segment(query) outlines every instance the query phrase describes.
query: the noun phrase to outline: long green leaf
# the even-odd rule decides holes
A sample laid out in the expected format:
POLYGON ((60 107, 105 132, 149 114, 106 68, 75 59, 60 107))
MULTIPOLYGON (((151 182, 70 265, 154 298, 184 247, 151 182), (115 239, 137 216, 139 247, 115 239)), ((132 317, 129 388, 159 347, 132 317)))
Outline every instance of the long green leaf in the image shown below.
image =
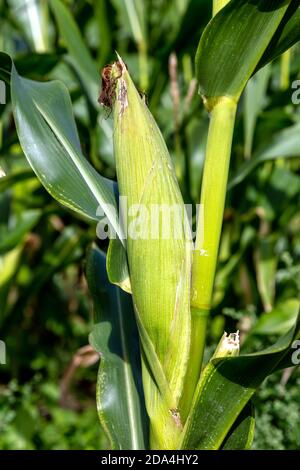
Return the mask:
POLYGON ((12 187, 12 185, 16 184, 23 181, 30 179, 35 178, 35 177, 30 168, 28 169, 24 169, 16 171, 0 178, 0 192, 2 192, 12 187))
POLYGON ((257 70, 276 58, 294 45, 294 44, 300 40, 300 4, 299 0, 292 0, 288 9, 278 29, 272 39, 268 47, 262 57, 260 62, 257 67, 257 70))
POLYGON ((99 74, 95 63, 89 51, 84 42, 80 31, 71 13, 65 5, 59 0, 50 0, 50 4, 59 28, 60 35, 70 55, 70 60, 72 65, 76 70, 83 83, 92 103, 97 104, 97 99, 99 88, 99 74))
POLYGON ((288 300, 280 302, 276 305, 272 311, 264 313, 260 316, 257 322, 247 337, 246 342, 248 342, 248 339, 253 335, 270 335, 285 334, 292 326, 295 322, 300 306, 300 300, 293 298, 288 299, 288 300))
POLYGON ((6 314, 8 295, 11 284, 19 266, 21 255, 24 245, 20 244, 4 255, 0 255, 0 323, 1 331, 3 331, 2 324, 6 314))
POLYGON ((4 80, 5 82, 10 83, 10 76, 11 72, 12 62, 11 58, 6 53, 0 52, 0 79, 4 80))
POLYGON ((291 158, 300 156, 300 124, 298 123, 277 133, 273 138, 270 143, 266 145, 261 149, 256 152, 250 160, 241 165, 236 175, 231 178, 228 185, 228 190, 232 189, 235 186, 243 181, 257 166, 266 161, 273 160, 279 158, 291 158))
POLYGON ((26 211, 12 221, 11 220, 9 228, 5 225, 0 224, 0 254, 4 253, 12 249, 23 240, 24 236, 31 230, 38 221, 42 213, 40 210, 35 209, 26 211))
POLYGON ((271 65, 264 68, 253 77, 249 81, 245 90, 244 107, 244 111, 243 118, 244 116, 245 150, 245 157, 250 158, 252 150, 252 146, 256 122, 259 114, 266 104, 266 93, 271 71, 271 65))
POLYGON ((198 385, 192 409, 185 427, 182 443, 182 449, 216 449, 220 448, 228 433, 245 406, 264 379, 275 370, 278 365, 289 352, 294 340, 300 334, 300 315, 294 327, 284 336, 280 338, 275 345, 258 353, 235 357, 229 357, 210 361, 206 368, 198 385))
MULTIPOLYGON (((286 0, 231 0, 228 5, 219 12, 210 22, 204 31, 199 44, 196 56, 196 70, 201 92, 206 100, 213 99, 223 96, 229 96, 238 99, 244 87, 251 76, 265 51, 285 14, 290 2, 286 0)), ((207 103, 210 108, 213 104, 207 103)))
POLYGON ((254 407, 251 400, 245 407, 232 427, 227 435, 225 440, 222 445, 222 450, 246 450, 251 448, 252 440, 253 442, 255 423, 255 412, 254 407))
MULTIPOLYGON (((16 67, 20 74, 27 77, 31 77, 35 78, 44 77, 58 64, 59 56, 54 53, 45 53, 43 54, 31 52, 26 52, 28 53, 18 54, 18 56, 14 62, 16 67)), ((9 55, 3 52, 0 52, 0 79, 1 79, 10 84, 10 80, 12 65, 12 61, 9 55)))
POLYGON ((136 43, 140 44, 146 41, 145 20, 146 6, 144 1, 138 0, 138 2, 135 0, 123 0, 123 3, 126 10, 128 16, 132 34, 136 43))
POLYGON ((48 4, 46 1, 30 0, 7 0, 10 5, 12 14, 22 26, 35 51, 40 52, 45 52, 49 46, 49 41, 48 34, 49 36, 48 15, 48 4))
POLYGON ((126 250, 125 249, 118 239, 111 239, 110 241, 109 248, 107 254, 107 271, 110 282, 117 285, 122 288, 126 292, 131 293, 131 287, 129 271, 128 267, 126 250))
POLYGON ((95 325, 90 337, 91 344, 101 355, 97 388, 97 404, 100 421, 111 442, 113 448, 121 450, 130 450, 145 449, 147 445, 147 421, 141 387, 141 372, 138 337, 131 297, 116 287, 111 285, 108 280, 105 267, 105 255, 93 246, 88 254, 86 271, 89 288, 92 296, 95 312, 95 325))
POLYGON ((19 139, 25 154, 31 166, 42 183, 51 195, 64 205, 93 220, 99 220, 97 210, 100 205, 117 233, 119 229, 113 182, 99 175, 81 153, 80 145, 72 110, 70 97, 64 85, 57 81, 42 83, 31 81, 20 77, 13 65, 11 80, 11 89, 14 115, 19 139))
POLYGON ((255 263, 257 286, 265 312, 270 312, 274 304, 275 292, 275 279, 278 262, 278 256, 275 249, 276 237, 270 235, 258 240, 254 258, 255 263))

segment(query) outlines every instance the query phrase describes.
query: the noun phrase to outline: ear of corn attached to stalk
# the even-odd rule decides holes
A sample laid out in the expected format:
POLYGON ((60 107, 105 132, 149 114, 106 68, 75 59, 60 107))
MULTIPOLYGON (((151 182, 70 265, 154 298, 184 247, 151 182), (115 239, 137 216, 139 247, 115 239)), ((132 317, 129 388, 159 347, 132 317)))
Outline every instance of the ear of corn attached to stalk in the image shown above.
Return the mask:
POLYGON ((143 378, 146 403, 151 425, 151 448, 174 448, 176 444, 176 435, 180 434, 182 427, 179 404, 188 363, 190 344, 190 282, 192 253, 190 232, 184 205, 170 157, 162 136, 145 102, 136 89, 129 75, 125 64, 120 59, 104 72, 106 96, 102 95, 102 103, 111 101, 114 111, 114 148, 120 195, 127 197, 128 231, 126 243, 133 298, 142 344, 143 378), (131 231, 136 228, 136 234, 131 231))

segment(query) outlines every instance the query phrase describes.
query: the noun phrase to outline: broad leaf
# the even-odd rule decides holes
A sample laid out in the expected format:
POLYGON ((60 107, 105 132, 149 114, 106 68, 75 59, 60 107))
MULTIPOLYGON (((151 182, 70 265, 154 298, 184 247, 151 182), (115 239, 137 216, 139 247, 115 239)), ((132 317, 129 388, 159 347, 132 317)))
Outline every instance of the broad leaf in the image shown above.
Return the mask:
POLYGON ((231 178, 228 185, 228 190, 240 183, 260 164, 266 161, 273 160, 279 158, 291 158, 300 156, 300 124, 298 123, 277 133, 273 138, 270 143, 266 145, 255 153, 250 160, 241 165, 236 175, 231 178))
POLYGON ((11 13, 13 16, 21 26, 35 51, 44 52, 48 49, 48 45, 49 25, 47 24, 48 14, 48 2, 35 0, 26 1, 22 0, 7 0, 11 8, 11 13))
POLYGON ((128 16, 129 22, 134 39, 137 44, 140 45, 144 42, 146 45, 146 29, 145 25, 146 21, 145 14, 146 16, 146 3, 142 0, 123 0, 124 10, 125 10, 128 16))
POLYGON ((234 274, 246 250, 255 237, 255 230, 251 227, 247 225, 241 234, 239 248, 237 252, 232 254, 231 255, 225 265, 219 268, 216 274, 213 296, 213 306, 220 304, 223 299, 228 287, 230 284, 230 279, 234 274))
POLYGON ((182 443, 182 449, 219 449, 239 415, 258 387, 267 376, 272 373, 289 352, 294 340, 299 336, 300 330, 300 316, 294 326, 285 336, 280 338, 275 345, 261 352, 242 356, 211 360, 205 369, 197 387, 193 405, 185 427, 182 443))
POLYGON ((97 404, 100 421, 114 449, 129 450, 145 449, 147 445, 147 422, 141 384, 141 371, 138 334, 135 322, 132 301, 130 296, 108 282, 105 265, 105 255, 95 247, 92 247, 88 254, 86 272, 89 289, 93 299, 95 315, 95 325, 90 337, 91 344, 101 355, 97 387, 97 404))
POLYGON ((247 337, 246 342, 253 335, 270 335, 285 334, 292 326, 295 323, 300 306, 300 300, 292 298, 285 301, 283 301, 277 304, 272 311, 264 313, 260 316, 257 322, 247 337))
MULTIPOLYGON (((45 284, 53 279, 55 273, 61 271, 72 263, 77 263, 82 259, 83 255, 84 233, 76 227, 70 225, 63 230, 63 231, 51 246, 44 254, 40 262, 36 268, 31 270, 29 282, 23 286, 17 301, 12 308, 12 313, 7 320, 11 327, 15 321, 16 322, 22 313, 27 303, 34 295, 38 293, 45 284)), ((4 326, 7 328, 10 326, 6 325, 4 326)))
POLYGON ((20 142, 24 152, 31 166, 42 183, 51 195, 64 205, 93 220, 100 220, 97 211, 100 205, 117 234, 119 229, 113 182, 99 175, 82 154, 76 127, 72 111, 71 101, 67 90, 63 84, 57 81, 41 83, 25 79, 19 76, 13 65, 11 80, 11 88, 14 116, 20 142))
POLYGON ((283 0, 231 0, 228 5, 219 12, 210 22, 204 31, 199 44, 196 56, 196 71, 200 86, 201 93, 207 100, 224 96, 229 96, 238 99, 244 87, 254 71, 278 27, 291 1, 283 0))
POLYGON ((3 321, 5 317, 6 312, 8 295, 11 284, 19 266, 21 255, 24 246, 20 244, 4 255, 0 255, 0 323, 1 331, 3 331, 2 326, 3 321))
POLYGON ((273 60, 290 48, 297 42, 300 40, 300 9, 299 0, 292 0, 280 25, 278 29, 273 37, 260 62, 257 68, 261 68, 266 64, 273 60))
POLYGON ((12 61, 10 57, 6 53, 0 52, 0 78, 8 83, 10 83, 10 77, 11 73, 12 61))
POLYGON ((250 158, 252 150, 252 146, 256 122, 259 114, 266 104, 266 93, 271 71, 271 66, 269 65, 264 68, 253 77, 249 81, 245 90, 244 103, 244 111, 243 118, 244 116, 245 142, 245 157, 250 158))
MULTIPOLYGON (((42 54, 31 52, 18 55, 18 56, 14 62, 17 69, 21 75, 25 75, 27 77, 36 78, 43 77, 50 72, 56 66, 58 62, 59 56, 55 54, 45 53, 42 54)), ((0 78, 8 83, 10 83, 11 70, 12 66, 12 61, 9 55, 3 52, 0 52, 0 78)))
POLYGON ((126 251, 124 247, 118 239, 111 239, 110 241, 109 248, 107 254, 107 271, 110 282, 117 285, 122 288, 126 292, 131 293, 131 286, 126 251))
POLYGON ((29 167, 29 169, 25 169, 19 170, 7 175, 0 178, 0 192, 2 192, 12 187, 13 185, 26 180, 31 179, 36 177, 33 173, 29 167))
POLYGON ((276 253, 276 237, 270 235, 261 238, 258 241, 254 256, 257 284, 258 289, 264 309, 267 312, 271 311, 274 304, 275 292, 275 279, 278 262, 278 256, 276 253))
POLYGON ((0 254, 4 253, 12 249, 21 242, 26 234, 35 226, 39 219, 43 211, 35 209, 37 210, 30 210, 26 211, 19 216, 21 217, 15 217, 14 220, 10 220, 10 224, 8 228, 6 225, 0 224, 0 254))
POLYGON ((251 448, 252 443, 254 435, 255 421, 255 412, 254 407, 251 400, 245 407, 239 416, 230 430, 225 440, 222 445, 221 450, 246 450, 251 448))
POLYGON ((89 51, 84 42, 79 29, 71 13, 65 5, 59 0, 50 0, 50 4, 59 28, 60 35, 70 55, 70 62, 77 72, 91 100, 91 102, 97 105, 97 99, 99 88, 99 74, 95 63, 89 51))

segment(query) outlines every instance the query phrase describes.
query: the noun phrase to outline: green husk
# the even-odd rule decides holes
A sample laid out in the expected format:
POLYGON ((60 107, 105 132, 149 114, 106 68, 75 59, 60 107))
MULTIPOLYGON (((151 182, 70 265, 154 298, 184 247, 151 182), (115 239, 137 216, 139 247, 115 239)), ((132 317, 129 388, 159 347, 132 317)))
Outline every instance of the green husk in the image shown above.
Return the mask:
MULTIPOLYGON (((134 207, 137 213, 141 236, 136 239, 129 232, 126 243, 132 293, 142 343, 143 379, 147 410, 150 418, 151 426, 151 448, 174 448, 182 428, 179 404, 189 359, 191 322, 190 311, 190 282, 192 255, 192 246, 188 223, 183 201, 175 175, 175 171, 163 138, 145 102, 136 89, 121 59, 111 67, 109 90, 113 89, 114 127, 114 148, 120 196, 127 196, 127 206, 129 210, 134 207), (155 233, 157 238, 152 237, 153 223, 148 223, 154 205, 160 208, 179 208, 182 215, 175 226, 180 229, 181 236, 174 234, 172 222, 169 234, 163 234, 165 220, 161 216, 157 222, 155 233)), ((132 229, 132 222, 129 215, 128 222, 132 229)))

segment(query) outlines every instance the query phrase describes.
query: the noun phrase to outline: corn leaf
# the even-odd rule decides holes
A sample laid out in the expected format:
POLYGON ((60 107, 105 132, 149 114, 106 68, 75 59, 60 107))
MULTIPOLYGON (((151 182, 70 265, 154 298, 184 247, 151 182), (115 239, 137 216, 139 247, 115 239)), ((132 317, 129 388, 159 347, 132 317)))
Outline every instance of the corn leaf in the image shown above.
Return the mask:
POLYGON ((293 325, 295 323, 300 306, 300 300, 293 298, 286 300, 281 302, 276 305, 272 311, 264 313, 260 316, 257 322, 247 337, 246 342, 248 342, 248 338, 251 338, 252 335, 270 335, 285 334, 293 325))
POLYGON ((278 260, 278 256, 275 249, 276 239, 274 236, 270 235, 258 240, 257 248, 256 248, 254 256, 257 284, 258 289, 264 309, 267 312, 271 311, 274 304, 275 292, 275 278, 277 270, 278 260))
POLYGON ((286 0, 231 0, 228 5, 219 12, 210 22, 204 31, 199 44, 196 56, 196 71, 200 86, 200 91, 206 100, 223 96, 230 96, 237 100, 249 78, 250 78, 283 18, 288 7, 291 2, 286 0))
POLYGON ((32 0, 8 0, 11 9, 11 13, 13 16, 22 27, 34 50, 38 52, 45 52, 49 46, 49 42, 48 38, 49 30, 47 22, 48 16, 48 3, 44 1, 32 0))
POLYGON ((237 419, 227 435, 225 440, 222 445, 221 450, 246 450, 251 448, 252 441, 254 436, 255 418, 255 413, 254 406, 251 400, 245 407, 237 419))
POLYGON ((59 0, 50 0, 50 5, 55 17, 59 30, 61 38, 62 38, 70 56, 70 62, 77 72, 91 100, 91 102, 97 105, 97 95, 99 87, 99 74, 95 63, 88 49, 85 44, 80 31, 71 13, 65 5, 59 0))
MULTIPOLYGON (((37 268, 32 273, 30 277, 30 281, 23 287, 17 302, 12 306, 11 314, 7 319, 7 323, 10 323, 10 326, 20 317, 28 301, 48 282, 52 279, 55 273, 60 271, 71 263, 79 262, 83 255, 83 250, 80 243, 84 240, 84 233, 74 226, 69 225, 55 241, 51 247, 51 251, 46 252, 37 268)), ((8 324, 4 325, 7 329, 8 324)))
POLYGON ((90 341, 92 345, 99 353, 101 357, 97 387, 97 405, 100 421, 114 449, 123 450, 130 450, 145 449, 147 445, 147 428, 148 422, 146 416, 141 384, 141 372, 138 336, 131 297, 109 283, 105 267, 105 256, 97 247, 92 247, 88 253, 86 271, 89 289, 93 299, 95 316, 95 325, 90 336, 90 341))
POLYGON ((276 58, 290 48, 297 42, 300 40, 300 4, 299 0, 292 0, 288 9, 278 29, 272 39, 268 47, 264 53, 256 69, 258 69, 276 58))
POLYGON ((209 362, 198 384, 192 409, 186 424, 182 441, 182 449, 219 449, 227 436, 230 429, 258 387, 267 376, 272 373, 284 358, 290 353, 293 342, 300 335, 300 315, 298 320, 289 332, 278 340, 274 345, 267 349, 258 353, 222 359, 216 359, 209 362))
POLYGON ((57 81, 41 83, 25 79, 19 76, 13 65, 11 80, 11 90, 14 116, 20 142, 28 161, 38 177, 49 193, 61 203, 92 220, 98 221, 97 210, 100 205, 117 233, 119 229, 113 182, 99 175, 83 156, 72 111, 71 101, 67 90, 63 84, 57 81))
POLYGON ((19 266, 21 256, 23 248, 23 244, 20 244, 14 248, 14 249, 3 255, 0 255, 0 323, 1 331, 3 331, 2 326, 3 321, 5 317, 7 308, 9 290, 12 283, 15 275, 19 266))
MULTIPOLYGON (((37 53, 31 52, 27 53, 18 54, 18 56, 14 62, 16 67, 20 74, 29 77, 39 78, 40 76, 43 77, 50 72, 57 65, 59 57, 56 53, 37 53)), ((9 55, 3 52, 0 52, 0 79, 4 80, 6 83, 10 84, 10 80, 12 64, 12 61, 9 55)))
POLYGON ((267 101, 266 96, 267 88, 271 72, 271 65, 268 65, 260 71, 253 77, 249 81, 245 90, 244 105, 244 123, 245 145, 245 157, 250 158, 252 151, 252 146, 256 124, 258 116, 266 104, 267 101))
POLYGON ((13 185, 26 180, 30 179, 35 178, 35 177, 31 169, 26 169, 22 170, 19 170, 0 178, 0 192, 2 192, 12 187, 13 185))
POLYGON ((12 63, 11 58, 6 53, 0 52, 0 78, 8 83, 10 83, 10 78, 12 63))
POLYGON ((29 210, 24 212, 18 217, 10 221, 9 227, 5 224, 0 224, 0 254, 4 253, 12 249, 17 245, 21 243, 26 234, 35 226, 41 216, 42 211, 37 209, 29 210))
POLYGON ((300 156, 300 124, 298 123, 275 134, 271 142, 255 152, 250 160, 241 165, 238 171, 230 180, 228 184, 228 190, 230 190, 245 179, 257 166, 266 161, 274 160, 280 158, 296 158, 300 156))
POLYGON ((113 33, 110 27, 110 5, 108 5, 106 0, 93 0, 94 13, 97 24, 100 37, 100 50, 98 54, 98 61, 100 69, 104 66, 107 61, 107 58, 113 49, 112 46, 112 39, 113 33))
POLYGON ((111 240, 109 244, 109 248, 107 254, 107 271, 110 282, 117 285, 122 288, 126 292, 131 293, 131 288, 130 277, 128 267, 126 251, 120 240, 116 238, 111 240))
POLYGON ((146 5, 143 0, 123 0, 124 10, 125 9, 128 16, 129 22, 134 40, 137 44, 146 43, 146 32, 145 23, 146 5))

